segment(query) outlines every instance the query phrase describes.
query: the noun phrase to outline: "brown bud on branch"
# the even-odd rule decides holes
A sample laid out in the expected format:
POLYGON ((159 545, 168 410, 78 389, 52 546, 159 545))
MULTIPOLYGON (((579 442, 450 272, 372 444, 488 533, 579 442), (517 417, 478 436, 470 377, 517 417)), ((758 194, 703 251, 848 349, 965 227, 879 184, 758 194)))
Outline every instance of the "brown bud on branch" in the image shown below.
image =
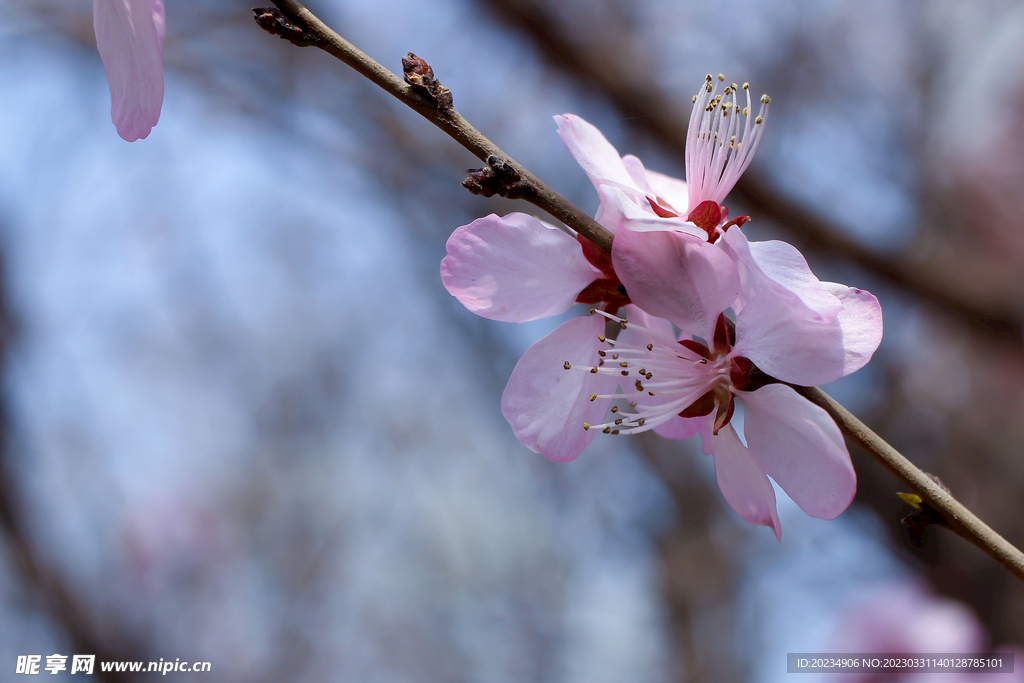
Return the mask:
POLYGON ((274 7, 267 8, 253 8, 255 22, 268 32, 301 47, 319 45, 319 41, 315 35, 307 31, 301 26, 274 7))
POLYGON ((450 90, 435 79, 432 68, 421 58, 410 52, 402 60, 404 78, 405 82, 412 86, 416 91, 442 109, 447 109, 453 107, 453 98, 450 90))

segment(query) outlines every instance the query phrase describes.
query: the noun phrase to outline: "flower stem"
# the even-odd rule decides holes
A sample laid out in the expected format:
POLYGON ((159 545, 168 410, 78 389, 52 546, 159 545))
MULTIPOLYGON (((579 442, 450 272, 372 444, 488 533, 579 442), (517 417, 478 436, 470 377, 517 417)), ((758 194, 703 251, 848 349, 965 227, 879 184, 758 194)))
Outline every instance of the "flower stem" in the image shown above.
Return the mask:
MULTIPOLYGON (((342 61, 423 116, 488 165, 492 156, 509 164, 531 190, 523 198, 575 230, 605 251, 610 253, 613 234, 553 190, 516 162, 463 118, 449 102, 432 98, 387 69, 341 37, 296 0, 273 0, 274 4, 301 30, 301 34, 282 36, 301 46, 317 46, 342 61)), ((793 386, 799 393, 828 412, 848 439, 862 448, 915 492, 942 517, 945 524, 994 558, 1020 579, 1024 581, 1024 554, 994 531, 851 413, 819 389, 793 386)), ((270 29, 263 21, 258 23, 269 31, 281 35, 282 31, 270 29)))

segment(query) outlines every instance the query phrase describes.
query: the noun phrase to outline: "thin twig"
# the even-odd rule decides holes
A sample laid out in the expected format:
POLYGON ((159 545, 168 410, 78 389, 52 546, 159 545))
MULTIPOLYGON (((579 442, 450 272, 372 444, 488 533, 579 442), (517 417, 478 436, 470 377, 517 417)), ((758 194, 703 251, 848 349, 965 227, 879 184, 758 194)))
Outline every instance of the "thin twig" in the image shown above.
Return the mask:
POLYGON ((958 534, 986 552, 1019 578, 1024 581, 1024 554, 998 534, 883 439, 851 413, 820 389, 793 386, 799 393, 828 412, 849 440, 862 448, 922 498, 927 504, 941 515, 945 524, 958 534))
POLYGON ((612 233, 565 199, 519 164, 471 125, 450 105, 444 106, 420 94, 417 90, 337 34, 296 0, 273 0, 279 9, 311 36, 313 44, 334 56, 407 105, 443 131, 482 161, 486 162, 493 157, 512 166, 534 192, 523 198, 575 230, 607 252, 611 249, 612 233))
MULTIPOLYGON (((461 117, 451 106, 426 96, 347 42, 295 0, 273 0, 277 7, 304 32, 299 36, 285 36, 300 46, 314 45, 330 53, 418 112, 494 169, 494 156, 510 164, 523 180, 535 188, 536 194, 524 198, 590 239, 607 252, 611 249, 612 235, 583 212, 549 188, 518 164, 461 117)), ((1024 580, 1024 554, 996 533, 853 415, 819 389, 794 387, 804 396, 827 411, 850 440, 861 447, 899 478, 942 516, 947 526, 989 554, 1019 578, 1024 580)), ((261 26, 280 34, 261 21, 261 26)))

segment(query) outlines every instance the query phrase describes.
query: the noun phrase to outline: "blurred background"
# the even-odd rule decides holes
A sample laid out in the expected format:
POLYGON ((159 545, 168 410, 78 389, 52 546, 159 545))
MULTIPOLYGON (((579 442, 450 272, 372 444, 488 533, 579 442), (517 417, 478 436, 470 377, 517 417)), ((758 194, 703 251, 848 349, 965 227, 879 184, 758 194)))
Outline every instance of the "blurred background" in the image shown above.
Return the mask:
MULTIPOLYGON (((553 464, 519 445, 499 412, 500 391, 520 354, 561 320, 513 326, 475 318, 442 289, 437 269, 451 230, 489 212, 536 211, 529 205, 471 196, 459 184, 478 160, 323 51, 297 48, 258 29, 247 1, 167 0, 166 97, 161 121, 147 140, 128 145, 116 136, 87 0, 0 0, 0 256, 3 334, 0 516, 0 680, 10 680, 18 654, 95 653, 99 659, 211 661, 212 674, 170 674, 178 681, 777 681, 785 677, 787 651, 974 652, 1024 643, 1024 586, 987 556, 944 529, 907 530, 897 482, 861 452, 852 452, 860 483, 857 501, 835 522, 809 519, 777 489, 784 539, 746 524, 724 504, 697 443, 600 438, 572 464, 553 464)), ((771 94, 772 110, 755 164, 726 204, 753 217, 750 239, 784 239, 802 248, 818 277, 868 289, 880 297, 886 317, 886 338, 869 367, 826 388, 1015 545, 1024 542, 1024 6, 1012 0, 630 0, 310 0, 309 8, 393 71, 408 50, 428 60, 466 117, 510 154, 590 213, 597 195, 558 139, 551 115, 573 112, 596 124, 620 150, 678 178, 690 99, 708 72, 771 94)))

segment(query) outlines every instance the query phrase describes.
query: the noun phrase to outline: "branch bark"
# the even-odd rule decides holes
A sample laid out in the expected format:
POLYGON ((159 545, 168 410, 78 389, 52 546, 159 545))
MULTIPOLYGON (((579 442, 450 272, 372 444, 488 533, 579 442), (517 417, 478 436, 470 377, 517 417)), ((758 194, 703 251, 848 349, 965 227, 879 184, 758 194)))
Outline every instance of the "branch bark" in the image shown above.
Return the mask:
POLYGON ((314 45, 334 56, 404 103, 450 136, 479 159, 486 163, 493 157, 510 165, 532 189, 532 193, 523 198, 575 230, 604 250, 610 251, 613 234, 569 202, 514 160, 463 118, 453 106, 433 101, 340 36, 296 0, 274 0, 275 5, 305 31, 306 45, 314 45))
MULTIPOLYGON (((612 235, 579 209, 563 198, 518 164, 461 117, 451 105, 425 96, 337 34, 296 0, 274 0, 275 5, 303 31, 301 35, 286 36, 299 46, 318 46, 353 68, 426 118, 478 157, 492 165, 491 158, 496 157, 510 164, 523 180, 535 188, 537 193, 523 197, 586 237, 606 251, 611 249, 612 235)), ((949 527, 990 555, 1024 582, 1024 554, 986 525, 972 513, 848 411, 817 388, 793 387, 829 413, 849 440, 863 448, 874 458, 898 477, 940 515, 949 527)))
POLYGON ((987 553, 1024 582, 1024 554, 998 534, 860 420, 820 389, 792 386, 796 391, 812 402, 826 410, 849 440, 863 449, 922 498, 924 502, 940 514, 945 524, 955 532, 987 553))

